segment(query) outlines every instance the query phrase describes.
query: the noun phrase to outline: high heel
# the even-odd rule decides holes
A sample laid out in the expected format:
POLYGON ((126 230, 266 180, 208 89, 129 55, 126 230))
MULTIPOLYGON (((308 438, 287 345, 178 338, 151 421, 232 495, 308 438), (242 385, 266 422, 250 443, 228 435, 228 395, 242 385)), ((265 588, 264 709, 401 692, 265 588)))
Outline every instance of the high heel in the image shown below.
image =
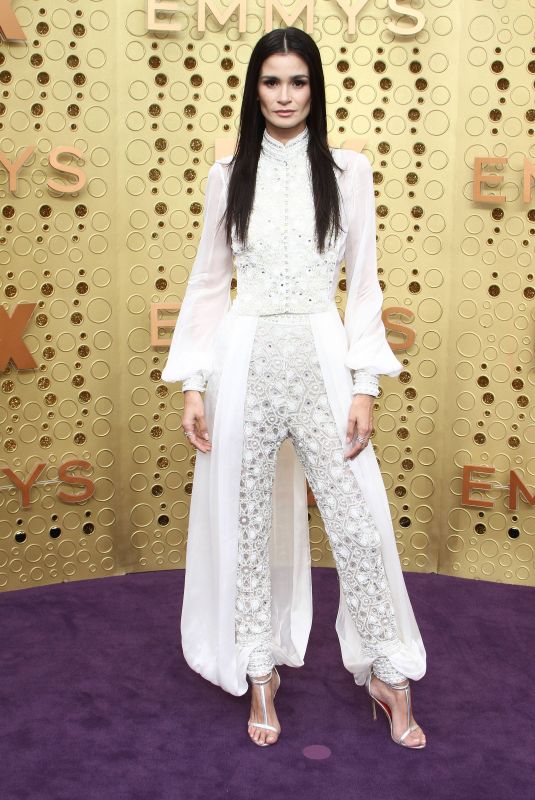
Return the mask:
POLYGON ((371 689, 371 680, 374 674, 371 668, 365 683, 366 689, 372 700, 372 705, 373 719, 377 720, 376 708, 377 703, 386 713, 390 726, 391 737, 394 742, 400 745, 413 749, 423 749, 427 744, 412 745, 406 744, 404 740, 407 735, 421 727, 418 724, 410 725, 411 709, 410 684, 408 679, 404 684, 398 686, 388 683, 389 687, 396 690, 405 691, 405 695, 407 704, 407 728, 397 740, 393 734, 393 722, 392 713, 389 705, 372 694, 371 689))
MULTIPOLYGON (((263 679, 253 677, 249 676, 251 682, 260 686, 261 697, 263 713, 263 722, 261 723, 249 719, 248 724, 261 728, 270 730, 280 735, 281 729, 267 723, 267 712, 264 686, 271 681, 274 672, 277 677, 278 681, 275 689, 273 693, 273 702, 281 682, 280 676, 275 666, 274 666, 268 677, 263 679)), ((279 736, 275 742, 258 742, 253 739, 251 740, 259 746, 267 746, 277 743, 279 736)))

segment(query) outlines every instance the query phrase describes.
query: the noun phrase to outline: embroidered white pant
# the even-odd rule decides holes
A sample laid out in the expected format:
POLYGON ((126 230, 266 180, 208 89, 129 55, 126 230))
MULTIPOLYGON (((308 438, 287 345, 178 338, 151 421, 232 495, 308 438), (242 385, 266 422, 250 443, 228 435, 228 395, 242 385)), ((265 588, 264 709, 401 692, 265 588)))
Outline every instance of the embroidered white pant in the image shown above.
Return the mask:
POLYGON ((388 683, 398 683, 406 678, 393 667, 386 654, 399 642, 395 616, 382 558, 379 535, 343 449, 328 400, 308 314, 279 314, 259 317, 252 350, 245 401, 243 455, 241 468, 237 584, 235 612, 236 641, 241 644, 256 644, 249 659, 247 673, 253 677, 268 674, 274 664, 271 648, 271 588, 268 546, 272 515, 272 489, 278 448, 287 437, 291 438, 317 503, 331 547, 342 590, 352 617, 362 638, 366 654, 373 658, 373 672, 388 683))

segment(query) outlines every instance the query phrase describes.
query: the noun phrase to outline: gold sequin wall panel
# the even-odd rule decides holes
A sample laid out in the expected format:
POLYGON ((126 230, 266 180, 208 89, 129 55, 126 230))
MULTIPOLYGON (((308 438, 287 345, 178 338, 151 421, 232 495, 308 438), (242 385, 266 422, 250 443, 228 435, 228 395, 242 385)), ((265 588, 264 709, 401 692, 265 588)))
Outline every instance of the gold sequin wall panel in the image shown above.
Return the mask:
MULTIPOLYGON (((184 567, 195 454, 180 429, 184 398, 178 386, 161 381, 172 323, 183 297, 201 229, 208 166, 235 140, 244 77, 252 47, 266 29, 266 7, 250 1, 221 25, 208 6, 204 28, 197 3, 167 3, 177 11, 157 12, 158 1, 14 0, 1 6, 0 28, 9 39, 0 46, 0 247, 2 301, 0 305, 1 399, 0 590, 139 571, 184 567)), ((535 212, 532 196, 534 160, 535 0, 359 1, 353 29, 343 9, 333 0, 311 3, 311 32, 320 48, 325 72, 330 144, 362 149, 373 165, 376 196, 379 268, 389 340, 404 368, 398 379, 381 377, 382 394, 375 402, 373 443, 388 493, 402 568, 534 586, 535 470, 533 245, 535 212)), ((311 496, 310 533, 313 563, 335 566, 322 523, 311 496)), ((273 26, 308 26, 306 9, 294 22, 294 4, 285 3, 286 23, 274 8, 273 26)), ((346 304, 344 274, 336 297, 342 315, 346 304)))

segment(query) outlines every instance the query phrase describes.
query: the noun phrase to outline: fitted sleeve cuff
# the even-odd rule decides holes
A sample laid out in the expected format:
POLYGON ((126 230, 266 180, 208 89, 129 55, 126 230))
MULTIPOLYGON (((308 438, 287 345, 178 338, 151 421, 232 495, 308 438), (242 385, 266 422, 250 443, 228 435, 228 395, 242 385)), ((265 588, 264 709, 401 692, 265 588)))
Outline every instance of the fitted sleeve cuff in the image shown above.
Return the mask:
POLYGON ((380 391, 378 375, 371 373, 364 369, 359 369, 355 370, 352 370, 353 376, 353 385, 352 394, 367 394, 376 397, 379 395, 380 391))
POLYGON ((199 371, 184 379, 182 383, 182 391, 184 392, 188 390, 196 390, 202 392, 206 390, 207 380, 204 371, 199 371))

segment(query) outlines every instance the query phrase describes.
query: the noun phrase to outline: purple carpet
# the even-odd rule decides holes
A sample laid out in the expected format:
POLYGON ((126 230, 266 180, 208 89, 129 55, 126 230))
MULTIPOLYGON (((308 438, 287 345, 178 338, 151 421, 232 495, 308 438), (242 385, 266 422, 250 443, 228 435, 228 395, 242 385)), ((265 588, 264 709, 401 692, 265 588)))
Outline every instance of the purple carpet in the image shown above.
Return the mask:
POLYGON ((283 732, 277 745, 261 749, 248 740, 249 693, 235 698, 193 672, 184 661, 178 636, 184 573, 177 570, 75 582, 1 593, 2 645, 0 656, 1 799, 12 800, 189 800, 301 798, 308 800, 418 800, 530 799, 535 797, 534 626, 535 589, 432 574, 405 573, 406 582, 428 655, 427 675, 413 684, 414 717, 426 729, 427 748, 411 751, 392 742, 384 712, 373 722, 370 699, 343 666, 334 626, 338 603, 338 578, 335 569, 313 568, 314 620, 304 668, 279 667, 282 680, 276 703, 283 732), (309 756, 323 753, 329 756, 320 760, 309 756))

